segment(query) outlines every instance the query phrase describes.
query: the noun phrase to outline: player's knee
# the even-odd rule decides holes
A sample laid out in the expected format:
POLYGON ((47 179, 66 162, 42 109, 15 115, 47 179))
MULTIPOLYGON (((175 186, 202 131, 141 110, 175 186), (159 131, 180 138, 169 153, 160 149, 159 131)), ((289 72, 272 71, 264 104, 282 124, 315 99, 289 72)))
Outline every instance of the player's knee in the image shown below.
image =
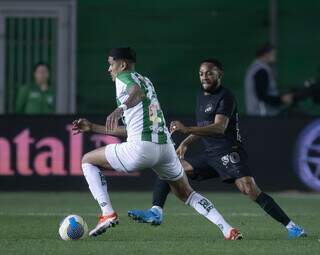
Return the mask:
POLYGON ((245 189, 241 186, 237 188, 239 189, 239 191, 243 194, 245 194, 245 189))
POLYGON ((191 168, 188 168, 184 169, 184 170, 187 175, 187 176, 191 177, 189 176, 193 176, 193 170, 191 168))
POLYGON ((255 189, 251 187, 249 188, 247 188, 245 192, 246 195, 250 197, 250 198, 254 200, 256 199, 258 195, 255 189))
POLYGON ((248 196, 252 199, 254 200, 258 197, 259 193, 258 189, 254 184, 250 183, 251 184, 245 185, 244 190, 244 192, 243 193, 248 196))
POLYGON ((242 182, 236 182, 236 186, 241 193, 244 194, 245 194, 245 187, 242 182))
POLYGON ((83 155, 82 160, 82 164, 87 163, 92 163, 90 161, 90 157, 89 153, 87 153, 83 155))

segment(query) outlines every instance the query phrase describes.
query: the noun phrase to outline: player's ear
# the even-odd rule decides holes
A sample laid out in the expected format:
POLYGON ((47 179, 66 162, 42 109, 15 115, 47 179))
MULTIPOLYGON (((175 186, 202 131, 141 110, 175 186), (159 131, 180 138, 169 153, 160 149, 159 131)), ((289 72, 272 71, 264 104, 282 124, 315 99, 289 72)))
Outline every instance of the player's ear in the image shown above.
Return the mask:
POLYGON ((219 72, 219 79, 221 79, 223 77, 224 73, 222 70, 219 72))
POLYGON ((121 61, 121 63, 120 67, 122 71, 126 69, 127 67, 127 62, 125 61, 121 61))

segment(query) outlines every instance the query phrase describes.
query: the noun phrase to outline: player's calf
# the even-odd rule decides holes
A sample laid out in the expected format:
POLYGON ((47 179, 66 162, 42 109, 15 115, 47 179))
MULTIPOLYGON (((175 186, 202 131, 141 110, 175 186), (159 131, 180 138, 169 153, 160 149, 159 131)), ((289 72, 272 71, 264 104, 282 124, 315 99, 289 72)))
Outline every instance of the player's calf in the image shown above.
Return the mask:
POLYGON ((191 193, 194 192, 190 185, 189 184, 188 180, 185 174, 184 174, 182 178, 176 181, 171 182, 173 181, 168 182, 170 186, 172 191, 178 198, 184 202, 186 202, 188 199, 191 193))
POLYGON ((290 239, 307 236, 304 229, 295 224, 274 200, 274 199, 267 194, 261 191, 257 186, 253 178, 251 177, 242 177, 244 178, 237 179, 235 183, 241 192, 249 196, 253 200, 268 214, 274 219, 279 222, 287 228, 289 240, 290 239))
POLYGON ((106 229, 118 223, 118 219, 117 215, 114 211, 112 206, 108 192, 107 186, 107 182, 99 167, 108 167, 109 164, 105 158, 105 147, 103 147, 90 152, 85 154, 82 159, 82 170, 85 178, 88 184, 90 190, 94 198, 98 203, 101 209, 101 213, 102 215, 99 219, 98 223, 94 229, 88 234, 91 236, 96 236, 101 234, 106 231, 106 229))
MULTIPOLYGON (((202 215, 217 226, 221 231, 226 239, 230 240, 237 240, 241 238, 232 237, 229 239, 233 228, 227 223, 223 217, 215 208, 211 201, 201 195, 193 190, 189 184, 188 179, 184 173, 183 177, 178 180, 173 182, 169 182, 172 190, 177 196, 179 198, 183 201, 188 205, 194 208, 198 213, 202 215)), ((238 230, 235 231, 240 233, 238 230)))
POLYGON ((243 177, 236 180, 235 183, 238 188, 240 191, 241 192, 246 195, 251 199, 255 201, 261 192, 261 191, 256 184, 253 178, 248 176, 249 177, 243 177))

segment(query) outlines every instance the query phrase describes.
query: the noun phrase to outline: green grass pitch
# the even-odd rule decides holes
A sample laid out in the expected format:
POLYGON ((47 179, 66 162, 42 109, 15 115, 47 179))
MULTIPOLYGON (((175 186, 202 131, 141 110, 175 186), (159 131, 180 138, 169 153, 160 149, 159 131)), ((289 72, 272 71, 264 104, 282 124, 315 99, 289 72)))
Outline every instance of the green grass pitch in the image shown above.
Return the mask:
POLYGON ((0 255, 7 255, 29 254, 36 255, 52 254, 56 255, 61 254, 157 254, 244 254, 248 255, 271 254, 320 254, 320 194, 286 193, 272 195, 297 223, 303 226, 309 234, 307 238, 296 240, 287 240, 287 234, 284 228, 268 216, 254 203, 239 193, 205 193, 225 217, 234 226, 240 228, 244 236, 244 240, 238 241, 225 241, 217 228, 171 195, 165 208, 165 216, 164 223, 160 226, 156 227, 131 221, 127 216, 127 210, 135 208, 146 208, 150 207, 151 192, 111 192, 111 200, 120 217, 120 224, 115 228, 110 229, 102 236, 95 238, 88 238, 78 241, 63 241, 58 238, 58 224, 64 216, 74 213, 83 216, 90 228, 96 224, 97 220, 96 216, 99 212, 97 205, 88 192, 44 193, 14 193, 0 192, 0 255))

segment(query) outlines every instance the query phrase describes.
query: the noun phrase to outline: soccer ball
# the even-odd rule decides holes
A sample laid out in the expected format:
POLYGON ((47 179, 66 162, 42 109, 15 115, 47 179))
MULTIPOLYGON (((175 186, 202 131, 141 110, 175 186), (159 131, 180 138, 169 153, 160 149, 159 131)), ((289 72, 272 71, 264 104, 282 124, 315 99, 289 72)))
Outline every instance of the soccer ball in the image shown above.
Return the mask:
POLYGON ((69 240, 77 240, 86 236, 87 236, 88 232, 88 227, 86 223, 83 219, 83 218, 77 215, 69 215, 61 221, 59 229, 59 234, 61 238, 62 239, 66 241, 69 240))

